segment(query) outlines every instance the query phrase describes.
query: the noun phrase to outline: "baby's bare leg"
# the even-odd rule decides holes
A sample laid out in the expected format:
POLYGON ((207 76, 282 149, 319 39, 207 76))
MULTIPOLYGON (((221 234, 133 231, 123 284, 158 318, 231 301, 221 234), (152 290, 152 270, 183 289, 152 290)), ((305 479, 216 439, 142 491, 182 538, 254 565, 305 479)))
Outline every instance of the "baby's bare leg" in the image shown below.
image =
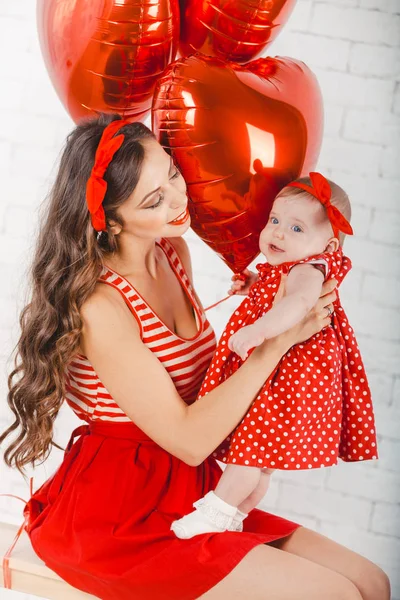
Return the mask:
POLYGON ((242 521, 248 515, 242 514, 237 517, 237 506, 254 491, 260 480, 261 472, 259 468, 234 465, 228 464, 215 490, 211 491, 194 503, 195 510, 172 523, 170 528, 180 539, 187 539, 199 534, 216 531, 216 532, 225 530, 236 531, 242 531, 242 521))
POLYGON ((227 503, 237 507, 247 498, 254 493, 260 483, 261 471, 258 467, 251 467, 232 464, 228 464, 225 469, 221 477, 215 490, 215 494, 227 503))
POLYGON ((264 469, 260 469, 260 480, 258 485, 255 489, 238 507, 240 511, 247 514, 256 507, 266 494, 269 487, 270 481, 270 477, 274 469, 262 468, 264 469))

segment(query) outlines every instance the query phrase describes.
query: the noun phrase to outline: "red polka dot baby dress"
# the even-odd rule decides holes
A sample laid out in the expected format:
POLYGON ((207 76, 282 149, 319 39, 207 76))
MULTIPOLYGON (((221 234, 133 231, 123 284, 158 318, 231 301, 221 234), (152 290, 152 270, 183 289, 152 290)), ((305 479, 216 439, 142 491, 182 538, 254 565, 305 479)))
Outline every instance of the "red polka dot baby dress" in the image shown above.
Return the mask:
MULTIPOLYGON (((293 346, 282 359, 264 385, 243 420, 212 455, 220 461, 233 464, 291 470, 323 467, 337 464, 339 457, 346 462, 377 459, 377 447, 371 395, 359 349, 352 329, 338 298, 335 302, 332 324, 303 343, 293 346)), ((229 377, 242 363, 240 357, 229 350, 227 342, 230 336, 242 327, 253 323, 271 309, 284 274, 297 264, 313 262, 324 270, 325 278, 336 278, 339 286, 351 267, 351 261, 339 250, 333 253, 326 253, 300 261, 273 266, 266 263, 257 265, 259 278, 251 287, 248 295, 231 317, 221 338, 199 393, 199 399, 229 377)))

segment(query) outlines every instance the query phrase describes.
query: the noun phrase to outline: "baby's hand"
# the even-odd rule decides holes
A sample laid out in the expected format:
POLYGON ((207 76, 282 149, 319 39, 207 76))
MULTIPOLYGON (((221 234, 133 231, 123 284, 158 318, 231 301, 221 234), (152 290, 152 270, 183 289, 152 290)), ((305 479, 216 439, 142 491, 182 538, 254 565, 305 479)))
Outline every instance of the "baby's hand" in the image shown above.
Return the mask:
POLYGON ((229 295, 247 295, 252 284, 258 279, 258 274, 254 273, 247 269, 246 269, 240 274, 233 275, 232 280, 233 282, 229 291, 228 292, 229 295))
POLYGON ((259 328, 254 325, 250 325, 242 328, 230 337, 228 344, 229 349, 239 355, 242 360, 246 360, 249 350, 262 344, 265 339, 265 335, 261 332, 259 328))

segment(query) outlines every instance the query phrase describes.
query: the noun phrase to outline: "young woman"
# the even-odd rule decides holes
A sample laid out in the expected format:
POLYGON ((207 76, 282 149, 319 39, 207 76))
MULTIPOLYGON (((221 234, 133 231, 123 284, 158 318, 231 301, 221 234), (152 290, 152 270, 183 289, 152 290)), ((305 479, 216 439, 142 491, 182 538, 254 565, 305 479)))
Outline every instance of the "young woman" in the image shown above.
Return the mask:
POLYGON ((20 317, 22 330, 16 367, 10 376, 9 404, 16 420, 0 438, 0 442, 16 430, 18 435, 5 451, 6 464, 22 469, 24 465, 46 458, 51 447, 53 423, 64 399, 86 423, 74 431, 59 470, 32 496, 25 509, 28 530, 34 549, 47 565, 74 586, 105 600, 143 600, 240 599, 315 600, 323 595, 325 600, 389 599, 389 586, 386 576, 375 564, 318 534, 280 517, 254 509, 246 520, 245 530, 199 535, 189 540, 179 540, 170 529, 172 522, 187 512, 196 499, 216 486, 222 472, 210 455, 243 418, 265 379, 292 345, 305 340, 330 323, 335 282, 327 282, 315 307, 299 325, 259 346, 236 374, 198 402, 194 401, 215 348, 215 337, 192 286, 189 252, 181 237, 190 224, 184 180, 170 158, 146 127, 103 116, 76 128, 68 138, 39 238, 32 273, 32 298, 20 317))

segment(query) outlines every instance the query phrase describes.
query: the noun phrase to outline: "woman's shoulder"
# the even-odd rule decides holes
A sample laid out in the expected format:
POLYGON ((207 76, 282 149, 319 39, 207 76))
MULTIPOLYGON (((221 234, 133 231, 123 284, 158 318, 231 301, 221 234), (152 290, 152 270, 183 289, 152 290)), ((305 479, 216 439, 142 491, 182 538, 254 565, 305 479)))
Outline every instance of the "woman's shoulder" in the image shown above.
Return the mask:
POLYGON ((113 293, 113 289, 111 287, 100 282, 97 282, 91 294, 84 301, 80 308, 80 313, 82 317, 89 317, 96 314, 115 309, 115 305, 120 303, 119 295, 113 293), (118 303, 114 302, 118 299, 118 303))
POLYGON ((110 324, 114 332, 120 330, 131 331, 140 338, 140 329, 136 319, 132 319, 132 316, 122 296, 116 290, 109 286, 101 283, 97 283, 91 295, 84 301, 79 310, 82 321, 81 342, 84 346, 85 338, 92 337, 94 332, 96 339, 107 338, 110 333, 110 324))

